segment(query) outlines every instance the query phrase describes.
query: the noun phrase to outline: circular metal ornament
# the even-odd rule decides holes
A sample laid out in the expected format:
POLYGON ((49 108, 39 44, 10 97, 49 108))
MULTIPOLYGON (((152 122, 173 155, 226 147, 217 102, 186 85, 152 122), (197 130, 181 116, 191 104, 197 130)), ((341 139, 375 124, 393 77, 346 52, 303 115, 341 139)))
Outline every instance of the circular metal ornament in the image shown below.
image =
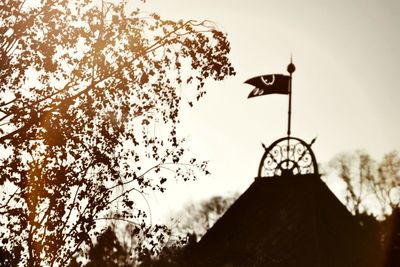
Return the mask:
POLYGON ((318 165, 314 154, 311 148, 311 146, 314 140, 309 144, 298 138, 294 137, 285 137, 275 141, 267 148, 265 148, 265 152, 260 163, 258 173, 258 177, 264 177, 281 176, 289 174, 291 175, 306 174, 318 174, 318 165))

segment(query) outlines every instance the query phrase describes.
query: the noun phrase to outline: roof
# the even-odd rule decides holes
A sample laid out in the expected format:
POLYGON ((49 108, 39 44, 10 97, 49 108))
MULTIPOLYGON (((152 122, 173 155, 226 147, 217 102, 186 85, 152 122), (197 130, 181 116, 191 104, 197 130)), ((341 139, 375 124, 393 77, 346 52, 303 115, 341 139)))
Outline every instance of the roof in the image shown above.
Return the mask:
POLYGON ((304 266, 345 267, 368 266, 363 255, 363 235, 359 224, 343 205, 316 174, 307 175, 291 175, 263 178, 257 178, 254 182, 201 239, 194 250, 200 266, 304 266))

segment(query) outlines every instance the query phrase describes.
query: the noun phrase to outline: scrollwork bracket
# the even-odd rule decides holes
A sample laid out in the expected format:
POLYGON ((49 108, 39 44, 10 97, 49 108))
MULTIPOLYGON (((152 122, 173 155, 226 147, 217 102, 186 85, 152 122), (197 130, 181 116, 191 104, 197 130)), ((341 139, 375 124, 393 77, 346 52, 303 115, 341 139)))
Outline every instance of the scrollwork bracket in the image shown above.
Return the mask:
POLYGON ((314 143, 315 139, 309 144, 299 138, 293 137, 285 137, 274 141, 267 149, 264 145, 265 150, 259 166, 258 177, 264 177, 281 176, 289 174, 293 175, 302 174, 318 174, 318 165, 314 154, 310 146, 314 143))

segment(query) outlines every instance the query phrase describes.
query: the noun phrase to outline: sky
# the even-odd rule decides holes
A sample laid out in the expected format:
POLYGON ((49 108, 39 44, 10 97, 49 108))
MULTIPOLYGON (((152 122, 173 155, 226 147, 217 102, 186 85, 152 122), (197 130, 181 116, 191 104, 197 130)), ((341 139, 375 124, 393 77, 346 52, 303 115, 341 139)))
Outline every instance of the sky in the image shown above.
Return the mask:
POLYGON ((271 95, 250 99, 246 98, 253 87, 243 83, 249 78, 264 74, 285 73, 292 54, 296 70, 293 75, 292 134, 308 142, 317 137, 313 150, 319 163, 323 165, 340 153, 363 149, 378 160, 387 152, 400 149, 400 102, 400 92, 398 82, 400 75, 400 0, 338 0, 334 1, 320 0, 289 1, 285 0, 220 0, 216 1, 206 0, 148 0, 146 4, 140 4, 143 11, 158 13, 162 18, 187 20, 192 19, 213 21, 221 31, 226 32, 231 45, 231 60, 238 74, 221 82, 210 81, 206 85, 207 95, 191 109, 188 104, 182 106, 180 133, 188 139, 187 144, 192 154, 201 159, 210 161, 211 176, 202 177, 195 182, 184 183, 172 182, 165 194, 153 196, 152 203, 165 213, 177 209, 184 203, 206 198, 213 195, 224 195, 234 192, 243 192, 254 180, 263 151, 261 143, 270 144, 275 140, 286 135, 288 97, 283 95, 271 95))

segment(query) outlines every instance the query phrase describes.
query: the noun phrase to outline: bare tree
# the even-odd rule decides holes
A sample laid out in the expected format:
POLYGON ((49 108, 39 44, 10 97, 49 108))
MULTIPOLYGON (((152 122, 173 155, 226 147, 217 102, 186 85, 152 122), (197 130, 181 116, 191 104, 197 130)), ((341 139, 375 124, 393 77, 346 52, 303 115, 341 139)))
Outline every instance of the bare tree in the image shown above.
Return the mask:
POLYGON ((390 213, 395 207, 399 205, 400 171, 400 159, 397 153, 393 152, 386 154, 380 162, 376 162, 366 152, 357 151, 356 153, 350 154, 344 154, 338 155, 335 159, 331 161, 331 165, 337 173, 339 178, 346 184, 346 190, 345 201, 348 208, 356 215, 366 212, 370 212, 373 205, 378 206, 380 211, 380 217, 390 213))
POLYGON ((199 203, 191 203, 187 205, 176 215, 177 221, 176 227, 171 230, 178 233, 181 235, 191 234, 195 234, 197 238, 201 238, 214 224, 225 212, 234 202, 238 198, 237 194, 226 196, 215 196, 209 199, 204 200, 199 203))

